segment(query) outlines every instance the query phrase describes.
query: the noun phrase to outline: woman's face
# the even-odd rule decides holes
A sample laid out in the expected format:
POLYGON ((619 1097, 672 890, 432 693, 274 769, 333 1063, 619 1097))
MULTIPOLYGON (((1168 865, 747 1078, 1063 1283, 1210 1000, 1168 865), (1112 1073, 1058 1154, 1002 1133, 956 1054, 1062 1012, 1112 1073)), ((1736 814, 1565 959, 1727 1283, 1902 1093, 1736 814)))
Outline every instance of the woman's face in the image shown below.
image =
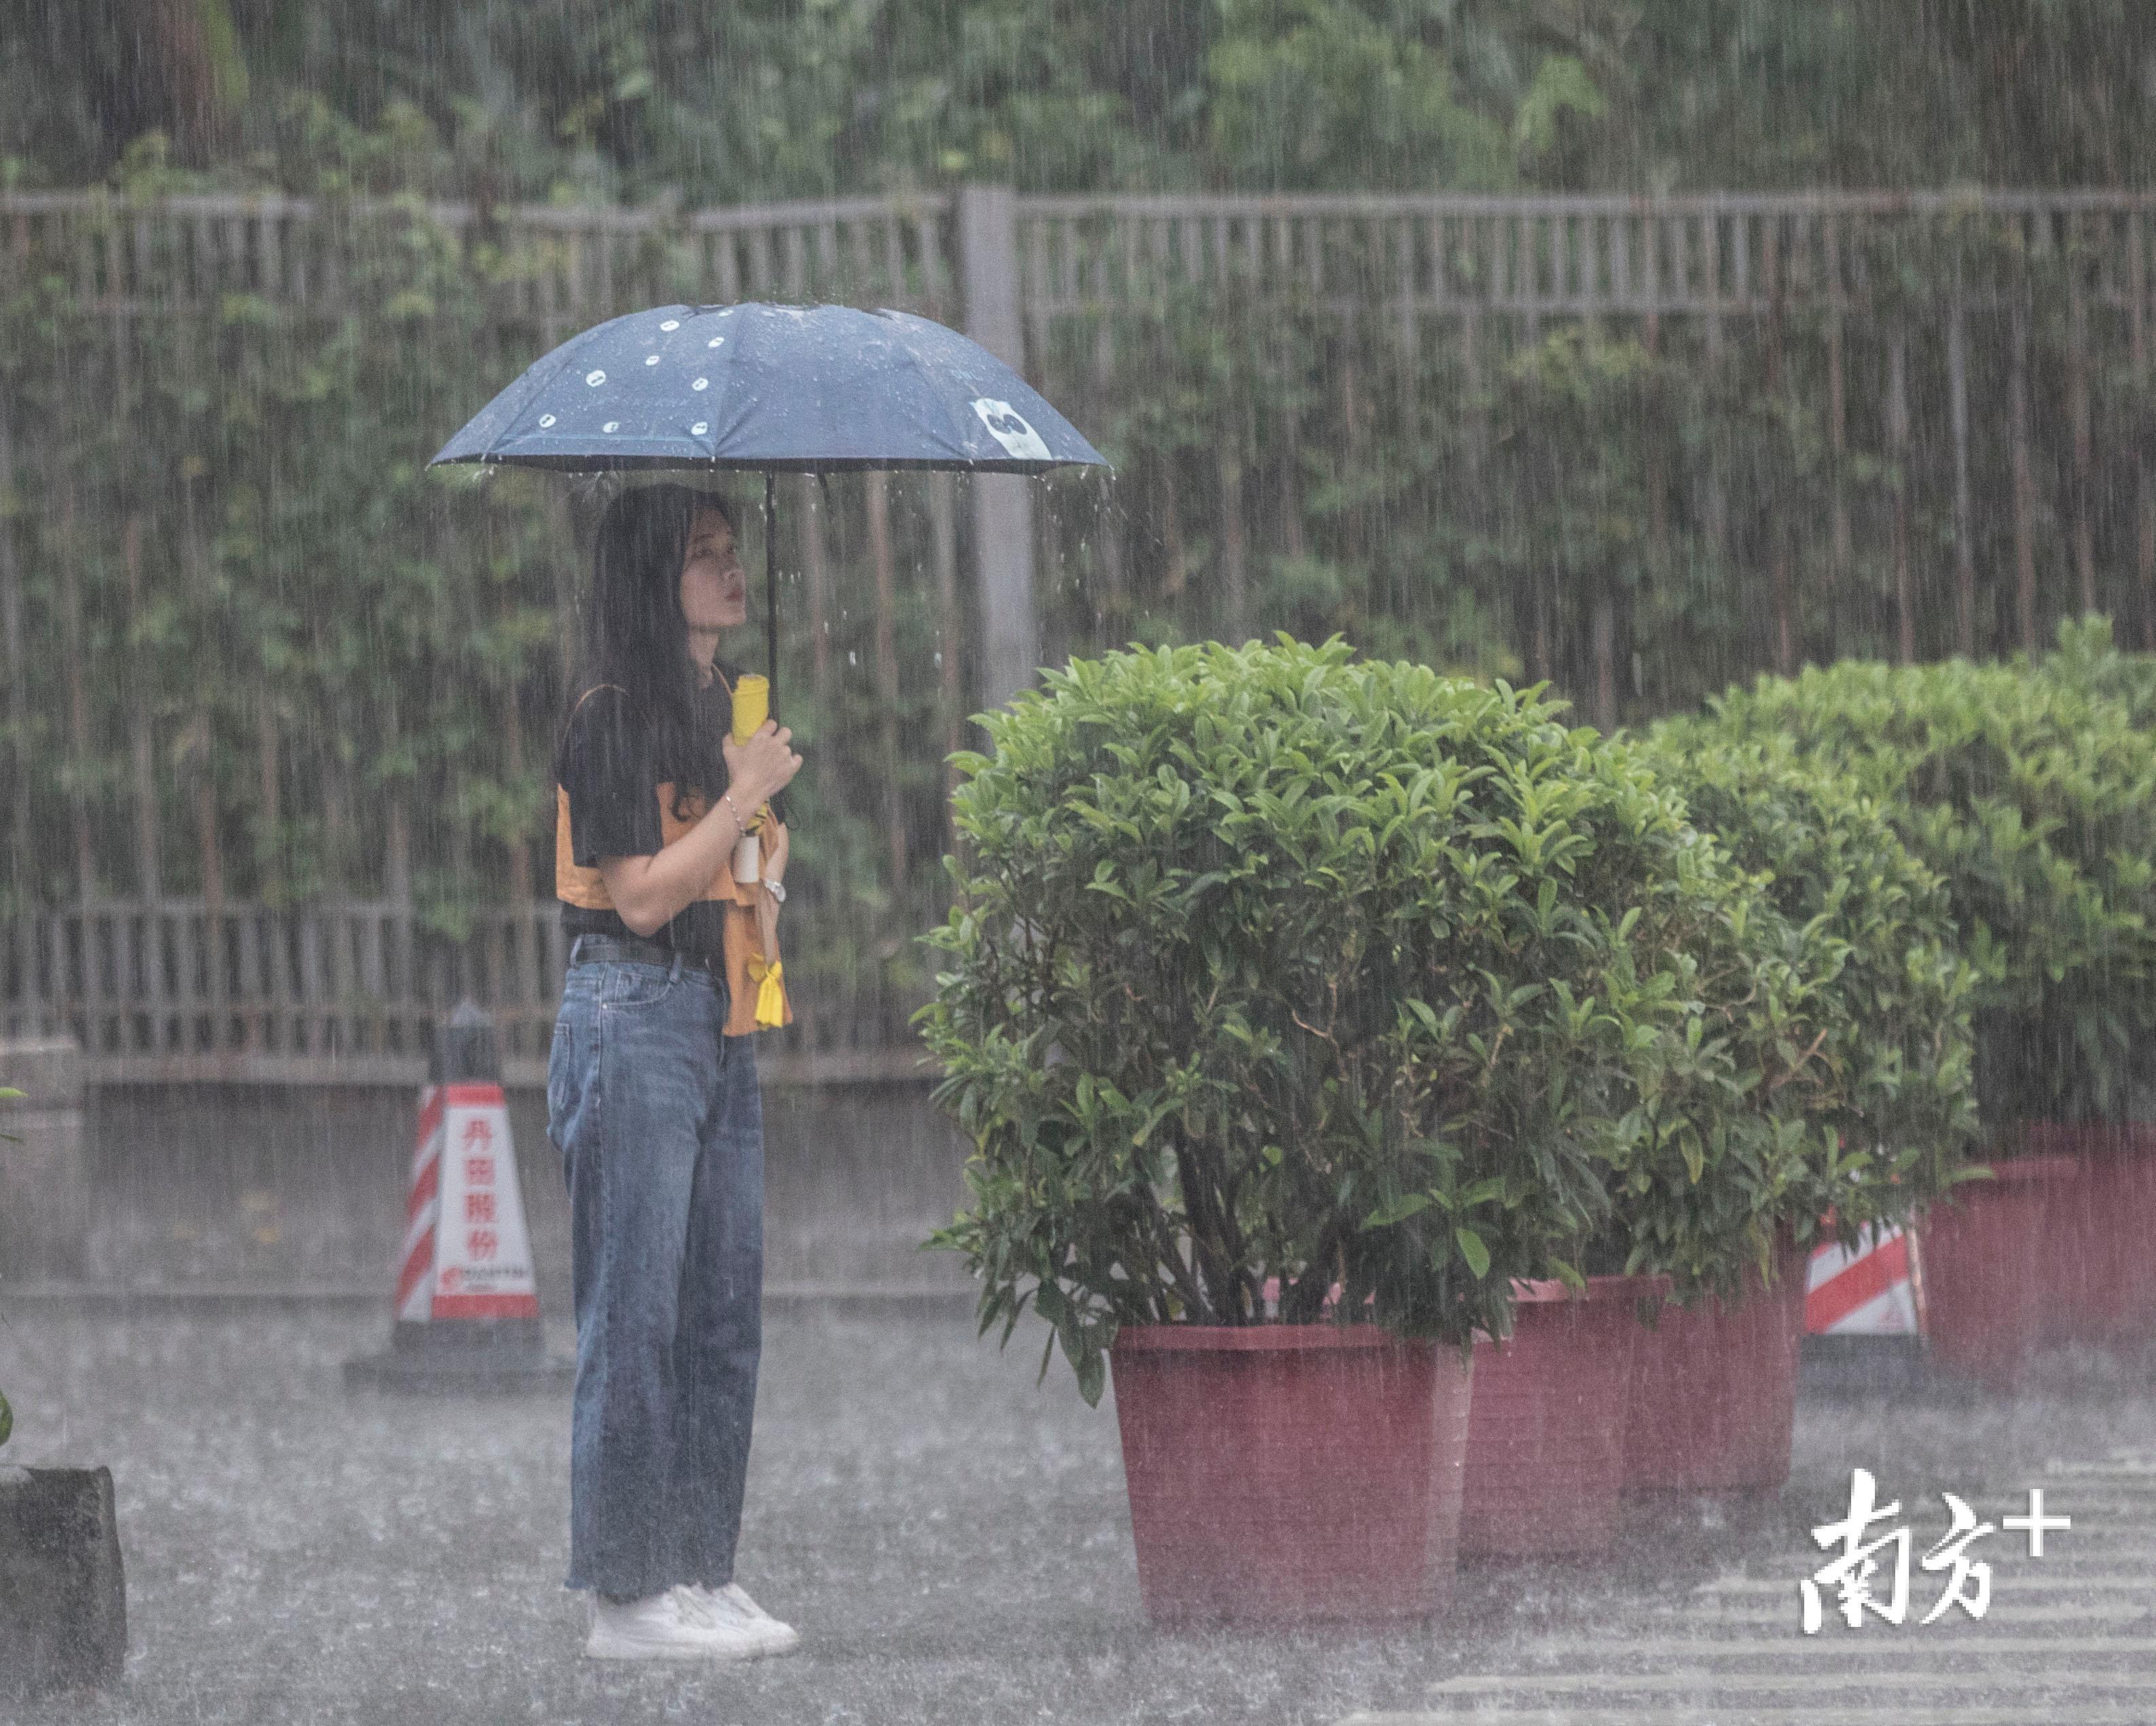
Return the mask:
POLYGON ((693 520, 680 576, 680 598, 684 618, 690 632, 710 632, 740 626, 747 622, 746 574, 736 549, 733 532, 723 516, 715 510, 700 508, 693 520))

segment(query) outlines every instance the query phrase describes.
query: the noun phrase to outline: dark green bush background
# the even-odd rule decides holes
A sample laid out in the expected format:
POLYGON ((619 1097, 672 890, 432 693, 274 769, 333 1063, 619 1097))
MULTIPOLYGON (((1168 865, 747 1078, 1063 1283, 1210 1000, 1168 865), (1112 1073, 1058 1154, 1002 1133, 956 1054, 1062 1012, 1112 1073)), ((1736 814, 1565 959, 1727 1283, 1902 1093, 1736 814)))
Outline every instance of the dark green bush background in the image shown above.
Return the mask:
MULTIPOLYGON (((164 892, 201 894, 210 831, 233 898, 410 894, 439 927, 547 878, 545 766, 563 691, 557 623, 578 579, 575 498, 504 476, 485 491, 419 471, 439 439, 545 345, 542 330, 479 309, 547 260, 451 238, 422 200, 683 207, 1003 180, 1027 190, 1669 191, 1770 187, 2146 186, 2156 157, 2145 78, 2156 20, 2125 0, 1852 8, 1819 0, 1660 0, 1558 8, 1414 0, 1260 0, 1083 8, 1024 0, 690 8, 666 0, 551 0, 485 10, 413 0, 311 8, 281 0, 90 1, 11 13, 0 68, 0 187, 110 186, 119 202, 198 188, 292 191, 340 210, 342 266, 368 290, 357 312, 326 324, 241 292, 193 316, 92 316, 56 260, 0 251, 0 515, 20 705, 0 715, 0 907, 142 891, 137 784, 150 785, 164 892), (362 218, 356 193, 407 201, 362 218)), ((1794 302, 1779 318, 1485 321, 1472 372, 1446 342, 1403 365, 1380 319, 1309 299, 1175 295, 1118 329, 1110 376, 1093 378, 1089 326, 1051 331, 1041 380, 1118 464, 1114 488, 1045 487, 1043 661, 1127 643, 1342 632, 1367 653, 1553 686, 1604 728, 1681 710, 1764 667, 1900 652, 1887 521, 1908 500, 1917 658, 2036 646, 2088 597, 2142 644, 2156 617, 2138 559, 2150 390, 2123 316, 2090 315, 2090 472, 2066 415, 2075 252, 2030 256, 2003 223, 1956 217, 1850 228, 1868 296, 1845 330, 1845 441, 1829 430, 1830 310, 1794 302), (1966 583, 1958 568, 1940 331, 1957 286, 1970 304, 1974 508, 1966 583), (2004 402, 2015 306, 2029 339, 2035 579, 2023 614, 2004 402), (1892 454, 1883 379, 1897 331, 1912 343, 1911 445, 1892 454), (2071 545, 2077 512, 2092 524, 2089 596, 2071 545)), ((975 704, 967 617, 937 605, 921 489, 896 480, 895 704, 879 693, 860 487, 833 486, 832 555, 849 591, 824 645, 830 675, 812 701, 808 644, 793 635, 786 673, 813 766, 803 788, 798 963, 924 987, 909 937, 941 913, 947 729, 937 653, 964 660, 958 718, 975 704)))

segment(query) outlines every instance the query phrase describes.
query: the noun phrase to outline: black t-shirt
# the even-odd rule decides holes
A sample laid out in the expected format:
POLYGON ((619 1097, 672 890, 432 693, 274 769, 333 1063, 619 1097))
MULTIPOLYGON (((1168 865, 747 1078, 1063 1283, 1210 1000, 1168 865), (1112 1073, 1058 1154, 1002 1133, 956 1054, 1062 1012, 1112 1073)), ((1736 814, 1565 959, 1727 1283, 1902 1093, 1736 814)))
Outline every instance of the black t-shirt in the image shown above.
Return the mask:
MULTIPOLYGON (((583 698, 565 727, 554 762, 555 782, 567 794, 572 861, 580 867, 595 867, 602 857, 654 855, 664 845, 658 786, 674 778, 673 766, 660 760, 655 732, 647 716, 624 691, 603 686, 583 698)), ((724 909, 720 902, 698 900, 645 939, 680 950, 692 960, 721 956, 724 909)), ((698 722, 712 737, 724 737, 732 724, 732 704, 727 686, 740 676, 738 668, 721 660, 719 676, 698 696, 698 722)), ((583 932, 638 939, 616 912, 562 903, 562 927, 571 939, 583 932)), ((773 817, 783 824, 787 818, 783 792, 770 799, 773 817)))

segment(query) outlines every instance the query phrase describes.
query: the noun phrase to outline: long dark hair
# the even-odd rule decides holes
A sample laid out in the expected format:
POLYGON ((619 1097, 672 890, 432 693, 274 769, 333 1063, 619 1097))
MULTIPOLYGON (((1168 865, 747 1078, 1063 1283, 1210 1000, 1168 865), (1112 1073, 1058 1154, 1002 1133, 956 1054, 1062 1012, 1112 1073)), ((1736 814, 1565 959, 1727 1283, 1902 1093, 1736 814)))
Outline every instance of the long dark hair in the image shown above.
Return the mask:
POLYGON ((695 516, 708 508, 737 527, 733 510, 716 494, 669 482, 624 490, 608 504, 596 530, 593 579, 585 615, 585 674, 577 694, 601 684, 617 685, 628 692, 631 705, 654 731, 657 758, 676 787, 675 815, 684 818, 683 796, 690 788, 714 799, 725 789, 727 776, 717 737, 696 722, 698 684, 689 653, 686 620, 680 604, 680 580, 695 516))

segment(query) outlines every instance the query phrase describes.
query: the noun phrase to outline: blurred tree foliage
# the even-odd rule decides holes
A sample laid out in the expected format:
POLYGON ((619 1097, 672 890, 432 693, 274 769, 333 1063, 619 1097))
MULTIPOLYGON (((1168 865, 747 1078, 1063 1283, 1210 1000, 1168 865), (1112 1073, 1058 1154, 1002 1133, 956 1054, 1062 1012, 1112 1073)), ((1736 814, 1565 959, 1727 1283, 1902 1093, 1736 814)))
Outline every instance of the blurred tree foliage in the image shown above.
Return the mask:
POLYGON ((1069 0, 518 0, 514 5, 454 0, 7 0, 0 34, 0 149, 14 176, 66 184, 102 177, 143 132, 165 132, 188 166, 274 182, 285 171, 285 96, 299 92, 370 128, 400 101, 423 111, 445 140, 434 188, 485 197, 723 203, 995 177, 1027 188, 1680 187, 2146 183, 2156 152, 2156 16, 2135 0, 1934 0, 1865 7, 1838 0, 1126 0, 1110 7, 1069 0))

